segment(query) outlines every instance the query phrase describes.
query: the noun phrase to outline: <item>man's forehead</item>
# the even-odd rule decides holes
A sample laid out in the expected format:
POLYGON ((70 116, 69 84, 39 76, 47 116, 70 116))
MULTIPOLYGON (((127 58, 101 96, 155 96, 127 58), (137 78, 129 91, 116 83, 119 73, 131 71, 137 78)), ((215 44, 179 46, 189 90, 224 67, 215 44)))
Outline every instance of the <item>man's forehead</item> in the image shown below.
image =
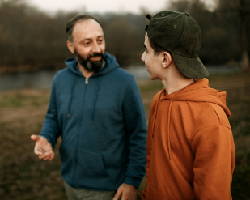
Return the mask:
POLYGON ((89 20, 85 20, 77 22, 74 27, 73 34, 76 35, 80 34, 82 35, 86 35, 87 37, 95 35, 96 36, 102 36, 104 35, 103 30, 98 22, 97 22, 93 19, 87 19, 89 20))

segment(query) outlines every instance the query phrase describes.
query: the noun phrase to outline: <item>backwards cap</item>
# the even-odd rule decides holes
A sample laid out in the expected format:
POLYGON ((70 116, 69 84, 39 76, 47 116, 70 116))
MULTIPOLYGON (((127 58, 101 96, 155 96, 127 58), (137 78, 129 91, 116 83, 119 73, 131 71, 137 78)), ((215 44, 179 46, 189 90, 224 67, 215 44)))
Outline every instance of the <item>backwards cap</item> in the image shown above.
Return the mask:
POLYGON ((151 18, 148 15, 147 18, 149 18, 150 22, 146 29, 147 34, 150 39, 151 40, 164 49, 168 50, 172 53, 172 57, 181 73, 187 77, 193 79, 200 79, 204 78, 209 75, 209 74, 205 67, 198 56, 200 50, 201 44, 201 31, 199 26, 195 19, 194 19, 189 15, 185 13, 170 11, 161 11, 151 18))

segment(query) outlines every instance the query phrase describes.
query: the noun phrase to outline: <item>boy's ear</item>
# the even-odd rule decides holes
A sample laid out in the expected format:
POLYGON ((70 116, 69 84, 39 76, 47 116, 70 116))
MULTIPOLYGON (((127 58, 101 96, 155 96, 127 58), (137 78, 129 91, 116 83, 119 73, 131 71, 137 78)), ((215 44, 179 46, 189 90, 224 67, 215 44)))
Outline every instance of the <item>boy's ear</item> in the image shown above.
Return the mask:
POLYGON ((163 52, 162 55, 162 66, 163 68, 167 68, 170 64, 172 62, 172 58, 171 54, 167 52, 163 52))
POLYGON ((74 53, 74 46, 71 41, 67 40, 66 43, 66 45, 69 50, 73 55, 74 53))

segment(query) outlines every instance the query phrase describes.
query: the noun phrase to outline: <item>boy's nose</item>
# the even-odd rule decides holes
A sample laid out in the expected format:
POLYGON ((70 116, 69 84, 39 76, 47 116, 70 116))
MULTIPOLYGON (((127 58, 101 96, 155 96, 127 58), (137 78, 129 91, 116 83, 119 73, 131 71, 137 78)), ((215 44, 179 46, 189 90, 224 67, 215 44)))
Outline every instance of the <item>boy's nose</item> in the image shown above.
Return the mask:
POLYGON ((143 52, 141 58, 142 62, 145 62, 145 52, 143 52))

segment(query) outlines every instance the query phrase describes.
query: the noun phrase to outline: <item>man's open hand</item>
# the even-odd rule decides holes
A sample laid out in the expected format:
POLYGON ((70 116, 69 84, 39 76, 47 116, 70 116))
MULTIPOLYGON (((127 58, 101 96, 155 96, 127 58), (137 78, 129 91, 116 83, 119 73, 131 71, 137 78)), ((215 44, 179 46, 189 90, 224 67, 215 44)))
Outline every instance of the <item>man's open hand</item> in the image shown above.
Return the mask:
POLYGON ((36 155, 42 160, 49 160, 49 161, 53 160, 54 154, 53 149, 51 145, 46 138, 43 137, 38 135, 32 135, 31 138, 34 141, 36 141, 36 144, 34 150, 35 155, 36 155))

